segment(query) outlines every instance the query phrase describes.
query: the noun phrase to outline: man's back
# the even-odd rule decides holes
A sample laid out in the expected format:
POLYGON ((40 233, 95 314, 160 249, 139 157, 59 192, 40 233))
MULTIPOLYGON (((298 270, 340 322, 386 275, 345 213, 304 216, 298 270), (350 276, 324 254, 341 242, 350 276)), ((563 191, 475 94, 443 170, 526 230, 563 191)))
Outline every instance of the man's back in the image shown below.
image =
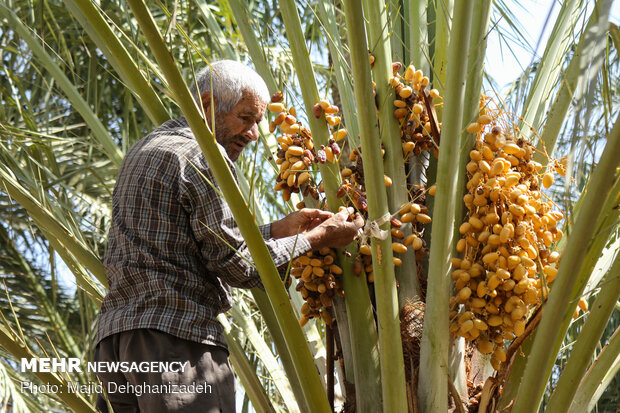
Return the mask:
POLYGON ((228 208, 222 209, 225 203, 210 186, 207 180, 213 181, 199 147, 185 121, 181 118, 166 122, 131 148, 122 165, 114 191, 112 221, 107 252, 104 261, 111 289, 103 302, 100 314, 97 340, 118 332, 141 328, 152 328, 189 340, 225 346, 221 333, 221 326, 215 320, 217 314, 229 308, 228 289, 219 279, 206 271, 209 266, 201 251, 203 241, 196 238, 194 229, 202 224, 193 220, 207 214, 217 215, 217 219, 233 219, 228 208))

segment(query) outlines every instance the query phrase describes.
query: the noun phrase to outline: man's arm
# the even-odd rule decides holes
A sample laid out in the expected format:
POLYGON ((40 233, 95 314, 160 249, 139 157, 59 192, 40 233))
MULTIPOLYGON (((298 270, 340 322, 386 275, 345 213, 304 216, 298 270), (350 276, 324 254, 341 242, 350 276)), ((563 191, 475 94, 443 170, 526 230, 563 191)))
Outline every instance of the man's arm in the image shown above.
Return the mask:
MULTIPOLYGON (((243 288, 252 288, 262 285, 246 243, 241 234, 226 202, 211 184, 216 181, 203 160, 195 160, 185 171, 181 184, 181 201, 190 216, 191 229, 199 247, 203 262, 208 272, 218 277, 231 286, 243 288)), ((289 260, 311 250, 311 246, 304 236, 295 232, 285 235, 279 230, 279 225, 276 223, 260 227, 270 253, 277 267, 285 267, 289 260)))
MULTIPOLYGON (((209 182, 215 182, 210 171, 203 162, 200 174, 192 167, 193 173, 188 171, 188 178, 182 185, 182 197, 189 210, 192 230, 200 248, 202 256, 208 271, 234 287, 249 288, 260 286, 260 280, 247 246, 224 199, 219 195, 209 182)), ((363 224, 363 218, 357 214, 349 221, 353 213, 353 208, 345 209, 336 214, 322 210, 304 208, 289 215, 281 220, 273 222, 269 227, 264 226, 260 229, 264 236, 269 232, 271 237, 264 239, 277 268, 284 268, 290 260, 308 252, 326 247, 343 247, 352 241, 363 224)))
POLYGON ((298 233, 305 233, 315 228, 326 220, 332 217, 333 213, 316 209, 305 208, 294 212, 282 219, 271 223, 271 232, 270 237, 278 239, 297 234, 298 233))

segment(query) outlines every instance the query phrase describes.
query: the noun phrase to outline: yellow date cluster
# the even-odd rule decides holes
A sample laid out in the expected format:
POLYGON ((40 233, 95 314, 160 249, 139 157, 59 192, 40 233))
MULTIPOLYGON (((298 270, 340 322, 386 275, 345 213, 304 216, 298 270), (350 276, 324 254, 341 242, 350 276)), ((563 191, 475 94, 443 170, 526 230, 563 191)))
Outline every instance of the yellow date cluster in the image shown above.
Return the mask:
POLYGON ((461 257, 452 259, 454 292, 451 298, 450 330, 453 337, 460 336, 475 343, 482 354, 491 354, 491 363, 496 370, 505 361, 504 340, 512 340, 525 332, 528 317, 533 309, 546 297, 549 287, 557 275, 560 255, 554 248, 563 235, 557 224, 564 216, 553 208, 553 203, 547 200, 541 191, 541 186, 550 186, 553 182, 553 167, 549 166, 544 174, 542 165, 533 159, 534 147, 527 141, 514 137, 497 124, 493 113, 482 106, 477 120, 466 129, 477 136, 475 147, 470 153, 467 169, 467 192, 463 200, 467 209, 466 220, 459 226, 460 239, 456 245, 461 257))
MULTIPOLYGON (((279 128, 282 134, 277 140, 279 148, 276 154, 276 163, 279 169, 274 190, 282 192, 283 200, 288 201, 292 193, 301 193, 305 196, 309 195, 318 200, 320 189, 315 182, 312 175, 312 164, 317 163, 334 162, 340 153, 340 148, 337 142, 344 139, 347 135, 346 129, 339 129, 335 130, 329 140, 328 145, 315 146, 310 129, 302 125, 296 117, 296 111, 294 107, 287 108, 281 101, 282 97, 280 92, 272 97, 272 101, 267 107, 269 111, 276 115, 270 123, 270 132, 274 132, 279 128)), ((340 118, 335 115, 338 111, 337 107, 321 100, 316 106, 319 112, 319 116, 324 116, 329 125, 334 126, 340 124, 340 118)))
POLYGON ((393 103, 395 107, 394 115, 401 123, 401 139, 404 158, 410 155, 419 156, 423 151, 436 150, 439 142, 434 139, 433 134, 439 135, 441 124, 436 125, 437 130, 433 132, 432 115, 432 107, 431 102, 435 99, 442 99, 437 89, 425 90, 429 83, 429 78, 425 76, 421 70, 416 70, 413 65, 409 65, 402 76, 399 73, 402 68, 401 62, 394 62, 393 67, 393 76, 390 81, 395 90, 396 95, 393 103))

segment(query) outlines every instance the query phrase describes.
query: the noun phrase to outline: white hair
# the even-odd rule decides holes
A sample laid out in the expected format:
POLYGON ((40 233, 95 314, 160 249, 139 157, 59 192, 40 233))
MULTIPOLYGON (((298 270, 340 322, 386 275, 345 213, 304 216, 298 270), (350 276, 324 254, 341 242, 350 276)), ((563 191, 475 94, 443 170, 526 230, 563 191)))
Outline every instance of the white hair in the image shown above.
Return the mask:
POLYGON ((235 105, 243 98, 243 92, 248 92, 254 94, 267 103, 270 99, 270 95, 267 87, 263 79, 254 70, 242 63, 230 60, 220 60, 212 63, 198 72, 195 79, 190 88, 191 93, 196 100, 200 103, 200 97, 206 92, 211 92, 215 101, 215 108, 217 112, 224 113, 230 112, 235 105))

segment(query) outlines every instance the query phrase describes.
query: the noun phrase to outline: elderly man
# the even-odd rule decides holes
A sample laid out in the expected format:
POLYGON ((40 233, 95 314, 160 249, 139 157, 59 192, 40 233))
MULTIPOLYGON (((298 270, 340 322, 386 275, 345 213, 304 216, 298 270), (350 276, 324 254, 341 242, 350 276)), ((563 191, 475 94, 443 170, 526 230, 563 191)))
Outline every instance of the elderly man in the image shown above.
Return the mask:
MULTIPOLYGON (((96 407, 108 412, 108 402, 115 412, 234 412, 234 383, 222 330, 215 316, 231 308, 230 287, 251 288, 261 286, 260 279, 226 201, 218 195, 215 180, 185 119, 181 117, 164 123, 132 147, 126 155, 114 189, 112 218, 108 249, 104 260, 111 289, 103 301, 98 319, 95 361, 128 362, 117 372, 98 373, 108 400, 100 395, 96 407), (134 368, 145 362, 170 362, 168 369, 160 368, 158 363, 149 364, 147 368, 134 368)), ((193 93, 202 105, 215 136, 231 168, 245 146, 258 138, 258 122, 263 118, 269 95, 264 81, 251 68, 234 61, 219 61, 198 73, 193 93)), ((304 209, 260 228, 277 267, 285 268, 290 258, 324 247, 341 247, 352 241, 364 221, 359 216, 351 223, 346 212, 335 214, 314 209, 304 209)))

